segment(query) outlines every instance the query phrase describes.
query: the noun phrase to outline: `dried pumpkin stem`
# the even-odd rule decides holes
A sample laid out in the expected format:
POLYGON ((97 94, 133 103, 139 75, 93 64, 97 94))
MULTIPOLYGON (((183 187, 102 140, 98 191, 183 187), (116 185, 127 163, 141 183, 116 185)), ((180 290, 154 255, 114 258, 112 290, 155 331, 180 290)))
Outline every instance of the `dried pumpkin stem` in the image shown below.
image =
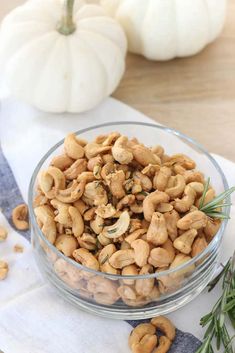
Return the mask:
POLYGON ((62 34, 63 35, 69 35, 73 33, 76 29, 75 23, 73 21, 73 14, 74 0, 64 0, 64 6, 62 18, 58 26, 58 32, 62 34))

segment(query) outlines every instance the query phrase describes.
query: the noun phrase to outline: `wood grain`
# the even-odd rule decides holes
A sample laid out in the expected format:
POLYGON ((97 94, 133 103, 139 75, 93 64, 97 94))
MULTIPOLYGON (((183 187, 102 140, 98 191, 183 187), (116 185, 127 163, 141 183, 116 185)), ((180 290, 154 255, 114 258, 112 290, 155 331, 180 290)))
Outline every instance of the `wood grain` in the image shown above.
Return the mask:
MULTIPOLYGON (((210 45, 199 54, 193 57, 163 62, 154 62, 148 61, 141 57, 129 54, 127 60, 127 69, 123 80, 113 96, 131 106, 141 111, 153 119, 178 130, 194 138, 205 146, 209 151, 217 153, 235 161, 235 44, 235 0, 228 0, 228 14, 225 28, 217 41, 210 45)), ((25 1, 23 0, 9 0, 0 5, 0 19, 11 9, 25 1)))

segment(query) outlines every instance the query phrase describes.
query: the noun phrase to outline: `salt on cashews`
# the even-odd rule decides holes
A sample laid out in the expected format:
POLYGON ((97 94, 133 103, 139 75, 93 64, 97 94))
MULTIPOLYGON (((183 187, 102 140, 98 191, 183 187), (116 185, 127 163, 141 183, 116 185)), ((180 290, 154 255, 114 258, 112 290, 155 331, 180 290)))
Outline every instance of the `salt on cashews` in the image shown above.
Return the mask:
MULTIPOLYGON (((72 133, 67 135, 64 141, 64 148, 67 155, 71 158, 76 160, 83 157, 84 155, 84 150, 83 146, 81 146, 79 139, 77 139, 76 135, 72 133)), ((83 142, 82 144, 84 145, 83 142)))
POLYGON ((40 206, 35 208, 34 211, 37 221, 40 224, 42 233, 43 233, 50 243, 54 244, 54 243, 56 239, 56 232, 57 234, 56 224, 54 220, 53 213, 48 206, 44 205, 45 206, 40 206))
POLYGON ((28 214, 28 208, 26 204, 21 204, 19 205, 13 209, 12 214, 12 220, 15 227, 19 230, 25 230, 29 229, 28 214))
POLYGON ((152 216, 150 225, 147 232, 147 240, 156 246, 164 244, 168 238, 168 234, 166 226, 166 222, 163 214, 158 212, 154 212, 152 216))
POLYGON ((146 196, 143 202, 143 209, 144 217, 149 223, 151 220, 152 216, 156 209, 159 204, 162 203, 169 202, 169 196, 164 192, 162 192, 157 190, 151 193, 146 196))
POLYGON ((105 226, 102 231, 102 234, 106 237, 111 239, 118 238, 126 232, 129 226, 130 222, 130 217, 128 211, 123 211, 116 223, 110 226, 105 226))
POLYGON ((148 323, 143 323, 134 328, 130 334, 128 343, 133 353, 152 353, 153 350, 156 346, 158 341, 157 337, 155 333, 156 329, 155 328, 152 324, 148 323))

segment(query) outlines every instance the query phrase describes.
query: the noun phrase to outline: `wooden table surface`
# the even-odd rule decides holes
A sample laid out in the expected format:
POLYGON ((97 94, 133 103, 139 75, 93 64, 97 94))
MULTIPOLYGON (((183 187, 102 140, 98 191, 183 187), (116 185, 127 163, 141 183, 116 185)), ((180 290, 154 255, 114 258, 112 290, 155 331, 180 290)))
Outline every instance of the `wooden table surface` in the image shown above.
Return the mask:
MULTIPOLYGON (((165 62, 151 62, 139 56, 128 55, 126 73, 119 87, 113 95, 116 98, 141 111, 153 119, 164 124, 177 129, 194 138, 205 146, 209 151, 217 153, 235 161, 235 0, 228 0, 228 13, 225 27, 219 38, 212 44, 199 54, 193 57, 165 62)), ((0 2, 0 18, 16 6, 24 2, 26 0, 9 0, 0 2)))

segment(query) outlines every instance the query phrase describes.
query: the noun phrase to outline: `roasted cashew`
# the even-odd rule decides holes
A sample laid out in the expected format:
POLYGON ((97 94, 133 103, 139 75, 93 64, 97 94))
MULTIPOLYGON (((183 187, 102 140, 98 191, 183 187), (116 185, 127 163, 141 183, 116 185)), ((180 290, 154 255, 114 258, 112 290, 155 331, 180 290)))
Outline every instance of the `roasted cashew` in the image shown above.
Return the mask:
POLYGON ((64 255, 69 257, 72 256, 74 250, 77 249, 78 245, 78 243, 75 237, 71 235, 63 234, 56 238, 55 244, 56 248, 61 251, 64 255))
POLYGON ((69 168, 64 171, 64 176, 67 178, 65 179, 71 180, 76 179, 81 173, 86 171, 87 165, 87 161, 84 159, 79 159, 75 161, 69 168))
POLYGON ((67 135, 64 141, 64 148, 67 155, 72 158, 76 160, 83 157, 84 155, 84 150, 83 146, 81 146, 79 139, 77 139, 76 135, 72 133, 67 135))
POLYGON ((130 205, 130 209, 133 213, 137 213, 137 214, 139 213, 143 213, 143 205, 141 204, 136 203, 138 202, 134 202, 134 203, 130 205))
POLYGON ((168 234, 172 241, 176 240, 175 239, 178 235, 177 223, 180 218, 179 213, 174 210, 171 211, 166 213, 164 213, 164 217, 166 222, 166 226, 168 234))
MULTIPOLYGON (((154 278, 150 278, 148 279, 138 279, 136 280, 135 289, 138 295, 145 297, 149 295, 152 291, 154 287, 155 280, 154 278)), ((147 264, 140 269, 139 275, 144 275, 148 274, 153 273, 153 268, 151 265, 147 264)))
POLYGON ((126 249, 128 250, 119 250, 114 253, 114 255, 113 253, 109 259, 109 264, 110 262, 111 266, 118 269, 118 268, 122 269, 122 268, 135 263, 135 255, 134 250, 130 249, 126 249))
POLYGON ((168 234, 166 226, 166 222, 163 214, 162 214, 158 212, 154 212, 152 216, 151 222, 147 232, 147 240, 157 246, 160 245, 164 244, 167 240, 168 238, 168 234))
POLYGON ((99 181, 94 181, 87 184, 86 184, 83 197, 84 197, 85 202, 88 203, 88 201, 90 206, 96 205, 94 206, 105 205, 109 202, 108 201, 107 193, 102 185, 99 181))
POLYGON ((57 194, 56 195, 56 199, 57 199, 62 202, 67 203, 72 203, 78 200, 82 195, 83 194, 86 182, 85 181, 81 181, 78 185, 78 181, 74 180, 71 186, 64 190, 59 190, 57 194))
POLYGON ((197 230, 195 229, 189 229, 189 230, 185 232, 175 239, 173 244, 175 248, 181 252, 182 253, 187 255, 190 254, 190 253, 192 249, 192 245, 197 235, 197 230))
POLYGON ((176 154, 172 156, 171 156, 169 160, 168 161, 164 163, 164 165, 169 166, 173 166, 177 164, 183 167, 184 169, 189 170, 194 169, 196 166, 195 162, 190 158, 187 156, 183 154, 176 154))
POLYGON ((145 167, 149 165, 150 164, 157 165, 161 165, 161 161, 159 157, 155 154, 148 148, 147 147, 142 145, 137 144, 132 147, 132 152, 135 159, 138 163, 145 167))
POLYGON ((102 166, 103 164, 103 160, 101 156, 100 155, 96 155, 98 156, 92 158, 88 160, 87 165, 87 169, 92 172, 93 172, 93 171, 96 165, 97 167, 97 165, 102 166))
POLYGON ((106 204, 108 205, 99 205, 95 211, 96 214, 101 217, 104 218, 104 219, 113 217, 116 213, 116 211, 115 207, 111 204, 106 204))
POLYGON ((95 237, 88 233, 83 233, 82 236, 78 237, 77 240, 79 244, 80 247, 91 251, 96 250, 97 246, 97 242, 95 237))
POLYGON ((106 305, 111 305, 115 303, 119 298, 119 294, 117 292, 117 286, 116 282, 110 280, 100 276, 94 276, 88 281, 88 285, 87 288, 92 294, 96 302, 106 305))
POLYGON ((48 198, 43 194, 40 193, 34 198, 33 205, 34 208, 39 206, 46 205, 48 202, 48 198))
POLYGON ((150 178, 146 175, 145 175, 138 171, 137 171, 133 173, 133 180, 135 181, 139 181, 142 188, 142 190, 146 191, 150 191, 152 188, 152 182, 150 178))
POLYGON ((172 173, 170 168, 165 166, 164 166, 160 168, 159 172, 156 173, 153 179, 153 187, 157 190, 161 191, 165 191, 166 187, 167 187, 168 181, 171 176, 172 173))
POLYGON ((85 212, 83 215, 84 221, 91 221, 93 218, 94 220, 96 208, 94 207, 91 208, 86 211, 85 212))
POLYGON ((183 195, 182 199, 176 199, 173 204, 174 204, 174 208, 179 212, 185 213, 186 212, 190 210, 194 203, 197 195, 195 190, 188 184, 185 188, 184 193, 184 197, 183 195))
POLYGON ((141 239, 136 239, 138 240, 134 240, 131 244, 131 246, 134 250, 135 256, 135 263, 140 267, 146 266, 150 251, 150 249, 149 244, 145 241, 141 239))
POLYGON ((131 220, 130 218, 130 225, 128 230, 130 234, 131 233, 134 232, 134 231, 139 229, 142 228, 142 222, 141 220, 136 218, 132 218, 131 220))
POLYGON ((161 331, 170 341, 173 341, 175 337, 176 333, 175 327, 174 326, 170 320, 163 316, 159 316, 151 319, 151 323, 156 329, 161 331))
POLYGON ((157 207, 156 211, 161 213, 165 213, 169 212, 173 210, 173 206, 169 203, 160 203, 157 207))
POLYGON ((155 333, 155 328, 152 324, 148 323, 139 324, 139 325, 133 329, 129 337, 129 346, 131 349, 133 353, 152 353, 153 349, 156 347, 157 343, 157 337, 155 333))
POLYGON ((72 221, 72 231, 75 237, 77 237, 81 236, 84 230, 84 222, 82 217, 80 213, 76 207, 70 206, 68 210, 70 216, 72 221))
POLYGON ((55 273, 66 283, 70 286, 74 288, 78 288, 78 284, 82 279, 82 271, 79 270, 75 268, 76 267, 72 265, 68 263, 68 262, 61 258, 60 258, 55 261, 54 266, 55 273))
POLYGON ((101 174, 100 172, 102 178, 106 181, 107 181, 107 177, 112 173, 115 173, 116 171, 116 170, 115 166, 113 162, 109 162, 107 163, 102 167, 101 172, 101 174))
POLYGON ((90 221, 90 226, 92 230, 93 230, 95 234, 100 234, 102 232, 104 225, 104 219, 97 215, 96 215, 94 219, 90 221))
POLYGON ((169 259, 170 259, 170 263, 174 261, 176 251, 173 245, 173 242, 168 238, 166 242, 160 246, 164 249, 167 250, 169 259))
MULTIPOLYGON (((215 197, 215 190, 211 188, 212 189, 209 189, 206 193, 203 204, 201 205, 203 206, 208 203, 212 201, 215 197)), ((201 198, 197 200, 196 205, 198 208, 201 202, 201 198)))
POLYGON ((206 236, 207 241, 210 242, 216 234, 218 231, 221 225, 221 221, 218 219, 219 220, 213 219, 208 218, 206 224, 205 229, 204 227, 204 232, 206 236))
POLYGON ((100 271, 103 272, 111 274, 120 274, 120 270, 114 268, 110 265, 108 261, 106 262, 102 265, 100 265, 100 271))
POLYGON ((163 156, 165 152, 163 147, 159 145, 155 145, 157 146, 153 146, 151 149, 151 151, 159 157, 162 158, 162 156, 163 156))
POLYGON ((48 240, 50 242, 51 242, 53 245, 56 239, 56 232, 57 234, 56 224, 53 217, 54 216, 49 207, 45 205, 44 206, 40 206, 35 208, 34 210, 35 216, 36 214, 37 221, 40 225, 42 232, 48 240))
POLYGON ((83 182, 88 183, 93 181, 96 180, 96 179, 93 173, 92 172, 84 171, 86 172, 82 172, 79 176, 78 174, 77 181, 78 182, 83 182))
POLYGON ((103 146, 96 143, 89 143, 85 146, 84 151, 85 149, 85 155, 88 160, 95 157, 100 154, 105 153, 111 150, 111 146, 103 146))
POLYGON ((108 135, 106 137, 102 143, 103 146, 109 146, 115 143, 116 140, 121 136, 120 133, 116 132, 113 132, 108 135))
POLYGON ((191 256, 194 257, 201 253, 204 249, 205 250, 208 245, 208 244, 204 236, 202 237, 197 237, 194 242, 192 246, 191 256))
POLYGON ((5 279, 7 276, 9 269, 7 262, 0 260, 0 281, 5 279))
POLYGON ((144 234, 147 232, 147 229, 141 229, 143 228, 139 229, 138 229, 131 233, 126 237, 125 236, 125 241, 131 245, 132 243, 133 242, 138 239, 144 234))
POLYGON ((157 348, 155 349, 154 350, 152 353, 167 353, 169 350, 172 344, 172 342, 165 336, 160 336, 159 339, 159 344, 157 348))
POLYGON ((141 171, 142 174, 146 175, 151 178, 155 176, 156 172, 158 172, 159 171, 161 167, 157 164, 150 164, 148 165, 143 169, 141 171))
POLYGON ((167 266, 171 263, 172 259, 172 257, 170 253, 165 249, 161 247, 155 247, 157 248, 153 248, 150 252, 150 255, 148 259, 149 264, 153 265, 155 267, 163 267, 167 266))
POLYGON ((178 174, 178 175, 170 177, 169 181, 171 185, 166 187, 165 191, 169 196, 172 199, 174 199, 181 196, 183 193, 186 185, 184 177, 182 175, 178 174))
POLYGON ((178 228, 183 230, 194 229, 199 229, 205 227, 208 219, 205 213, 198 210, 199 211, 194 211, 189 213, 182 218, 178 220, 177 225, 178 228))
POLYGON ((113 238, 118 238, 126 232, 129 226, 130 222, 130 217, 128 212, 126 211, 124 211, 120 216, 116 223, 110 226, 105 226, 102 231, 102 236, 103 234, 106 238, 115 239, 113 238))
MULTIPOLYGON (((179 253, 181 254, 177 254, 170 266, 170 269, 174 269, 178 267, 191 260, 191 257, 187 255, 183 254, 179 253)), ((180 281, 180 278, 185 276, 193 272, 195 268, 195 266, 194 265, 191 265, 187 266, 183 269, 179 270, 174 273, 173 273, 169 276, 174 279, 179 279, 180 281)))
POLYGON ((98 235, 97 238, 101 245, 105 246, 110 244, 112 243, 112 239, 108 238, 103 234, 102 233, 98 235))
POLYGON ((114 254, 116 251, 117 250, 115 245, 114 244, 110 244, 106 246, 100 251, 98 258, 99 263, 102 265, 108 261, 112 254, 114 254))
MULTIPOLYGON (((122 274, 124 276, 137 276, 139 273, 138 267, 134 264, 132 264, 127 266, 123 268, 122 269, 121 275, 122 274)), ((122 282, 127 285, 133 285, 135 284, 135 280, 131 279, 123 279, 122 282)))
POLYGON ((204 184, 204 175, 200 172, 192 170, 186 170, 183 174, 184 177, 187 185, 188 183, 192 182, 199 182, 204 184))
POLYGON ((194 182, 196 181, 188 183, 188 187, 189 186, 196 192, 197 196, 198 197, 202 195, 204 190, 204 184, 200 182, 194 182))
POLYGON ((55 221, 59 223, 65 227, 72 227, 72 221, 71 217, 69 213, 69 204, 66 204, 61 202, 56 199, 52 199, 50 203, 57 211, 58 209, 58 213, 54 219, 55 221))
POLYGON ((59 169, 55 167, 49 166, 47 170, 46 171, 42 171, 39 176, 39 186, 41 190, 46 196, 46 197, 50 199, 54 198, 57 194, 58 190, 62 190, 65 189, 65 177, 63 172, 59 169))
POLYGON ((28 214, 28 208, 26 204, 21 204, 19 205, 13 209, 12 214, 12 221, 15 227, 19 230, 25 230, 29 229, 28 214))
POLYGON ((112 148, 112 154, 114 159, 121 164, 129 164, 133 159, 133 155, 129 147, 128 146, 128 138, 124 136, 120 136, 116 141, 114 144, 114 146, 112 148))
POLYGON ((81 248, 73 251, 73 256, 76 261, 80 263, 84 266, 95 270, 98 271, 99 269, 99 263, 93 254, 90 253, 87 249, 81 248))
MULTIPOLYGON (((124 240, 122 240, 121 243, 120 250, 132 249, 131 248, 131 247, 129 243, 124 240)), ((123 238, 122 236, 121 238, 123 238)))
POLYGON ((103 154, 102 156, 103 164, 112 163, 114 162, 114 158, 113 158, 112 154, 103 154))
POLYGON ((0 225, 0 242, 6 240, 7 238, 8 232, 6 228, 0 225))
POLYGON ((135 196, 133 195, 127 195, 123 197, 118 203, 116 207, 117 210, 119 210, 123 209, 123 207, 129 206, 133 204, 135 200, 135 196))
POLYGON ((164 192, 158 191, 158 190, 151 193, 147 196, 145 198, 143 202, 143 209, 144 217, 149 223, 151 220, 152 216, 156 209, 158 205, 159 204, 163 202, 169 202, 169 196, 164 192))
POLYGON ((118 199, 120 199, 124 197, 125 195, 125 190, 123 184, 125 180, 125 173, 121 170, 120 170, 113 173, 109 174, 106 179, 109 185, 110 190, 113 196, 114 196, 118 199))
POLYGON ((73 203, 73 206, 77 208, 81 215, 85 215, 84 214, 89 208, 89 206, 84 203, 81 199, 78 200, 73 203))
POLYGON ((60 155, 53 157, 51 162, 50 165, 55 167, 63 171, 70 167, 74 162, 74 160, 70 158, 70 157, 65 154, 61 154, 63 155, 60 155))

